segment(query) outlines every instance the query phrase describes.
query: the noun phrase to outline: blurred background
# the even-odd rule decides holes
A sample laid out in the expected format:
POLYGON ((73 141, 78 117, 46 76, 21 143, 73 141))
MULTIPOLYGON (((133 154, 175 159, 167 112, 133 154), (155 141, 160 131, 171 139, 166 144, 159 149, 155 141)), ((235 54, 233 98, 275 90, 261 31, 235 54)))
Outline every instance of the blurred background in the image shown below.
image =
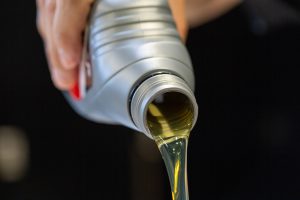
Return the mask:
MULTIPOLYGON (((300 80, 300 4, 298 0, 251 0, 243 3, 223 16, 203 25, 191 29, 186 43, 192 58, 196 76, 196 95, 199 106, 199 120, 191 135, 188 152, 188 172, 190 192, 190 199, 230 199, 295 200, 300 198, 300 96, 299 92, 300 80)), ((34 1, 15 0, 2 2, 0 42, 1 49, 0 84, 0 200, 69 200, 109 199, 154 200, 171 199, 170 189, 163 163, 154 142, 142 135, 120 126, 114 126, 92 123, 78 116, 69 106, 60 92, 54 88, 51 82, 43 49, 43 44, 37 32, 35 24, 36 7, 34 1)))

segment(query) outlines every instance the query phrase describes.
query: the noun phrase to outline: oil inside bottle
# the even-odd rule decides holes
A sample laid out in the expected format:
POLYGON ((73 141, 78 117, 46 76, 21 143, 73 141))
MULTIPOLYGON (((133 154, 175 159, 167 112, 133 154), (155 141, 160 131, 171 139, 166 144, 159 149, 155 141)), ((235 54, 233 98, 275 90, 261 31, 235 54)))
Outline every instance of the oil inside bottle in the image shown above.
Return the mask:
POLYGON ((187 147, 189 135, 192 127, 194 112, 192 103, 185 95, 175 92, 169 92, 159 96, 148 106, 147 119, 148 127, 162 155, 168 174, 171 187, 173 200, 188 200, 189 198, 188 192, 187 171, 187 147))

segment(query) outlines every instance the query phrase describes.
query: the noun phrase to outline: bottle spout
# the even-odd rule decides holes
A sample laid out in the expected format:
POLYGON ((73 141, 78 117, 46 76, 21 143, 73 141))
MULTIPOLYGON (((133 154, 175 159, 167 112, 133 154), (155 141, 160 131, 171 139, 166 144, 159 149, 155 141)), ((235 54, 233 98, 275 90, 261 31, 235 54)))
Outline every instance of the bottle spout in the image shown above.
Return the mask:
POLYGON ((132 119, 138 129, 149 137, 155 140, 160 140, 156 137, 163 137, 167 138, 170 137, 187 135, 186 131, 190 132, 196 123, 198 114, 198 107, 193 92, 185 82, 184 80, 177 76, 170 74, 160 74, 151 77, 146 80, 138 87, 133 95, 130 107, 131 107, 131 113, 132 119))

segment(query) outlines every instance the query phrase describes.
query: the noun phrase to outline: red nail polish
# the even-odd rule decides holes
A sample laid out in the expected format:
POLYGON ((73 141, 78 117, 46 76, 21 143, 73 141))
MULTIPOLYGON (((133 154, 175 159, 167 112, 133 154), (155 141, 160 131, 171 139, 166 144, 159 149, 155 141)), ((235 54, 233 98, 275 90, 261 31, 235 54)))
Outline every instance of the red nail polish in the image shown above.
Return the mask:
POLYGON ((72 87, 69 91, 72 97, 76 100, 80 100, 81 98, 79 84, 77 80, 75 84, 73 87, 73 89, 72 87))

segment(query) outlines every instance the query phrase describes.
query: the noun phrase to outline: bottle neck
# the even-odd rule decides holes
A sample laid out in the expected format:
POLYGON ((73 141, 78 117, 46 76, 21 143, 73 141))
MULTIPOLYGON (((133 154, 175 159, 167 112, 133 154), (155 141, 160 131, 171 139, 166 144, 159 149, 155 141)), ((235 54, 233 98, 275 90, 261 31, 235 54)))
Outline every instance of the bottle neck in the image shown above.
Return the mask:
MULTIPOLYGON (((185 81, 177 76, 170 74, 158 74, 147 79, 139 85, 133 95, 130 105, 131 116, 134 123, 138 129, 149 137, 155 140, 156 131, 164 131, 163 128, 168 132, 168 127, 176 127, 176 130, 184 129, 189 125, 191 130, 196 122, 198 114, 198 107, 193 92, 185 82, 185 81), (158 124, 162 122, 153 122, 153 118, 150 115, 163 117, 166 123, 158 124), (167 126, 163 125, 167 123, 167 126)), ((176 134, 175 129, 172 131, 176 134)))

